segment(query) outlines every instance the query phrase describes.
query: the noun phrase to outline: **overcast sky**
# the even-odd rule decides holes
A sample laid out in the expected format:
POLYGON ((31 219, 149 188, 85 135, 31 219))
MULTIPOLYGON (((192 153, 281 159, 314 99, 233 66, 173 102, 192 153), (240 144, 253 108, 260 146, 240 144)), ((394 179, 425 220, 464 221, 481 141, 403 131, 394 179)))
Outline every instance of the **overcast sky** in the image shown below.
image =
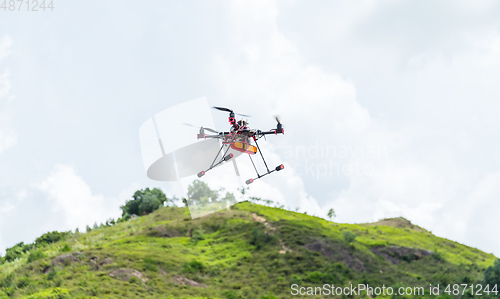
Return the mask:
MULTIPOLYGON (((119 208, 138 188, 159 187, 171 194, 169 184, 150 180, 145 175, 139 142, 139 127, 151 116, 178 103, 205 96, 211 105, 226 106, 251 116, 250 125, 264 130, 276 126, 272 116, 279 115, 285 127, 285 136, 271 136, 262 145, 271 164, 285 163, 285 171, 265 178, 251 190, 256 195, 278 201, 293 209, 325 217, 328 209, 334 208, 337 214, 335 221, 352 223, 376 221, 386 217, 402 216, 440 236, 457 241, 500 256, 498 212, 500 208, 500 164, 498 135, 500 127, 500 7, 499 1, 257 1, 128 1, 55 1, 53 11, 26 11, 26 4, 18 11, 0 11, 0 252, 20 241, 29 242, 46 231, 69 230, 120 216, 119 208)), ((226 114, 211 112, 218 130, 225 129, 226 114)))

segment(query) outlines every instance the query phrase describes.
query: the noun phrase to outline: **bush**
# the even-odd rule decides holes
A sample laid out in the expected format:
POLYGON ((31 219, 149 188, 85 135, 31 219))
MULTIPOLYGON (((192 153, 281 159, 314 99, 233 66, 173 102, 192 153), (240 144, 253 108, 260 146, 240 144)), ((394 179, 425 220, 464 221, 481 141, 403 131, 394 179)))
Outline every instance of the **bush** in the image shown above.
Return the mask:
POLYGON ((144 270, 148 270, 154 272, 158 272, 158 270, 157 266, 158 262, 155 260, 151 258, 145 258, 144 261, 144 270))
POLYGON ((46 256, 42 250, 38 249, 31 251, 28 257, 27 262, 29 263, 33 261, 41 259, 45 257, 47 257, 46 256))
POLYGON ((266 233, 262 230, 258 228, 256 228, 252 231, 251 235, 251 239, 250 244, 254 245, 256 249, 256 250, 260 250, 262 248, 267 244, 272 244, 276 243, 276 237, 272 235, 270 235, 266 233))
POLYGON ((484 274, 484 280, 485 284, 494 285, 500 285, 500 259, 496 259, 493 265, 488 267, 485 271, 484 274))
POLYGON ((52 231, 54 232, 49 232, 45 234, 35 240, 35 243, 38 247, 43 246, 54 243, 63 239, 67 237, 70 233, 68 232, 64 232, 52 231))
POLYGON ((437 261, 444 261, 444 257, 443 257, 442 253, 436 250, 435 250, 432 255, 433 258, 437 261))
POLYGON ((203 228, 199 227, 201 228, 192 231, 191 241, 194 243, 198 243, 197 242, 205 239, 204 232, 203 228))
POLYGON ((51 270, 47 275, 47 279, 50 280, 55 280, 53 279, 57 276, 57 272, 55 270, 51 270))
POLYGON ((132 197, 134 199, 126 201, 125 205, 120 207, 122 210, 122 219, 117 222, 123 222, 121 221, 126 220, 133 214, 137 215, 148 214, 160 208, 166 203, 172 202, 172 200, 167 199, 166 195, 159 189, 155 188, 151 190, 148 188, 136 191, 132 197))
POLYGON ((224 292, 223 294, 226 299, 240 299, 245 298, 231 290, 224 292))
POLYGON ((0 287, 3 288, 8 288, 12 286, 13 286, 13 276, 14 275, 10 274, 2 280, 0 282, 0 287))
POLYGON ((31 282, 29 278, 27 277, 23 277, 18 281, 17 286, 19 288, 24 288, 28 286, 31 282))
POLYGON ((200 262, 196 260, 194 260, 190 262, 185 264, 184 268, 184 272, 193 273, 199 272, 203 272, 205 268, 205 266, 200 262))
POLYGON ((6 254, 4 258, 6 262, 11 262, 19 258, 25 253, 29 251, 34 247, 33 244, 24 244, 24 242, 20 242, 12 247, 6 249, 6 254))
POLYGON ((69 290, 57 287, 55 288, 47 289, 28 296, 27 299, 58 299, 69 298, 69 290))
POLYGON ((211 202, 216 202, 219 196, 218 191, 212 189, 204 182, 199 180, 195 180, 188 188, 188 203, 202 206, 211 202))
POLYGON ((302 283, 302 279, 300 278, 301 277, 295 274, 292 274, 291 277, 291 283, 290 283, 291 285, 295 284, 300 285, 302 283))
POLYGON ((344 231, 343 233, 344 239, 347 243, 351 243, 351 242, 355 241, 355 240, 357 236, 353 233, 349 231, 344 231))
POLYGON ((318 271, 316 271, 308 273, 307 278, 308 281, 314 283, 319 283, 321 282, 323 277, 323 273, 322 273, 318 271))
POLYGON ((63 244, 65 245, 59 250, 62 252, 67 252, 71 251, 71 247, 67 244, 63 244))

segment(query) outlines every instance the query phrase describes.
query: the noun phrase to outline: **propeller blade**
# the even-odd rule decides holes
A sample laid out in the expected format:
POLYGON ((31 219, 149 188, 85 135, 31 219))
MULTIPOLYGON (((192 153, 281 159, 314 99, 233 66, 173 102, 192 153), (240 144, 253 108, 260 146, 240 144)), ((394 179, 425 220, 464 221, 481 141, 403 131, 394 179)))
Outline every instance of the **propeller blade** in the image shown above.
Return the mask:
POLYGON ((208 128, 204 128, 204 130, 206 130, 210 132, 218 134, 219 133, 215 130, 208 128))
POLYGON ((241 114, 237 113, 234 114, 236 114, 243 117, 252 117, 249 115, 241 114))
POLYGON ((280 124, 280 121, 278 116, 275 116, 275 118, 278 124, 280 124))
MULTIPOLYGON (((215 107, 211 107, 213 108, 221 111, 230 112, 234 113, 231 109, 223 107, 219 107, 213 106, 215 107)), ((251 117, 250 115, 240 114, 241 113, 236 113, 234 114, 244 117, 251 117)))
MULTIPOLYGON (((205 130, 218 134, 219 133, 215 130, 208 128, 201 127, 202 128, 205 130)), ((193 127, 200 128, 200 127, 194 125, 188 123, 184 123, 184 125, 193 127)))
POLYGON ((223 107, 219 107, 213 106, 215 107, 211 107, 213 108, 221 111, 232 112, 233 112, 231 109, 223 107))

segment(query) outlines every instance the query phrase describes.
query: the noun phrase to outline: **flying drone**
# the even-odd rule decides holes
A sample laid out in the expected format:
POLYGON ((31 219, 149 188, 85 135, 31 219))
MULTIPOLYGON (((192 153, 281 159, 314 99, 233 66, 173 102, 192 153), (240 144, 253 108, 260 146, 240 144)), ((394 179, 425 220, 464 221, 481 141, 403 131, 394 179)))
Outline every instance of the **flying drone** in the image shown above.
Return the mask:
MULTIPOLYGON (((200 171, 197 175, 200 178, 213 168, 233 158, 235 156, 231 153, 228 154, 229 148, 248 155, 256 172, 257 177, 248 179, 245 183, 248 185, 261 178, 274 172, 284 169, 284 165, 282 164, 270 170, 258 145, 257 140, 268 135, 284 134, 284 130, 280 120, 276 117, 277 124, 276 129, 272 129, 268 131, 263 131, 256 129, 249 129, 247 121, 242 119, 237 121, 235 117, 236 113, 232 109, 221 107, 212 107, 220 111, 229 112, 229 123, 231 126, 229 132, 219 132, 213 129, 201 127, 197 137, 199 139, 218 139, 222 141, 222 145, 212 163, 208 169, 200 171), (252 158, 257 152, 259 152, 267 171, 261 174, 258 171, 252 158), (205 131, 212 133, 213 134, 206 134, 205 131)), ((237 114, 243 117, 248 117, 247 115, 237 114)))

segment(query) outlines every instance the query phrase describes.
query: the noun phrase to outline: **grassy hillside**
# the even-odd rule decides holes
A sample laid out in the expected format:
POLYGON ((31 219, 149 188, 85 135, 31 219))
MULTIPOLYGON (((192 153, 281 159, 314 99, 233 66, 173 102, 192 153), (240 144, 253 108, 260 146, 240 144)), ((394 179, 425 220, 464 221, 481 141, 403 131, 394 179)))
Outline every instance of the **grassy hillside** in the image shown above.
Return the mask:
POLYGON ((0 298, 254 298, 292 298, 290 286, 296 284, 303 286, 320 286, 326 283, 342 286, 361 283, 377 286, 428 286, 429 284, 478 283, 482 281, 485 268, 493 264, 495 256, 436 236, 402 218, 397 218, 370 224, 341 224, 294 212, 244 202, 226 210, 193 221, 185 208, 162 208, 149 215, 109 227, 99 228, 86 233, 70 234, 62 240, 28 252, 17 260, 0 265, 0 298))

